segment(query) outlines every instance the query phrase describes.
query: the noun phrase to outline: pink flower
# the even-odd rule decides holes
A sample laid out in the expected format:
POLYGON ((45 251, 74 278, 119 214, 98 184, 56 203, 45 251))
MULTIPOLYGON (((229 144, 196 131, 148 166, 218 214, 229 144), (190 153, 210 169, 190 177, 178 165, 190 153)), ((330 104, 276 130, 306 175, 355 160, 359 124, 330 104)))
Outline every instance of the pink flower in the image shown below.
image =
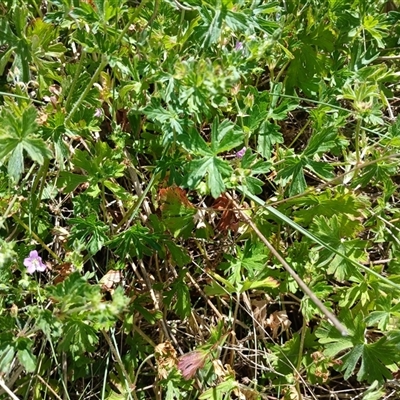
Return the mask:
POLYGON ((46 266, 43 262, 41 257, 39 256, 37 251, 35 250, 34 250, 30 252, 29 257, 25 258, 23 263, 27 268, 27 273, 32 274, 36 271, 41 271, 41 272, 45 271, 47 267, 46 266))
POLYGON ((246 147, 243 147, 241 150, 236 153, 236 157, 238 158, 242 158, 245 155, 246 151, 246 147))
POLYGON ((96 108, 96 110, 94 114, 94 116, 98 118, 102 116, 103 115, 103 111, 102 108, 96 108))
POLYGON ((178 368, 181 372, 184 379, 187 380, 192 379, 198 370, 204 366, 208 353, 203 351, 194 351, 183 355, 179 358, 178 368))
POLYGON ((243 43, 239 41, 237 41, 235 46, 235 50, 238 51, 243 49, 243 43))

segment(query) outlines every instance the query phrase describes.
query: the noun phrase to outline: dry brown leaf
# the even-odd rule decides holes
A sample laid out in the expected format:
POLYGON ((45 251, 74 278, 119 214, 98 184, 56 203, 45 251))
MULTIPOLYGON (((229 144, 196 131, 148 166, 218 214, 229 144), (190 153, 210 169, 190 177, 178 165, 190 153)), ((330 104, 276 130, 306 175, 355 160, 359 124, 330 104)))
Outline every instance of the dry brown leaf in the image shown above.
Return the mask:
MULTIPOLYGON (((62 227, 61 227, 58 226, 51 230, 54 240, 55 240, 59 243, 65 244, 67 241, 70 234, 68 230, 62 227)), ((50 210, 54 213, 58 213, 58 210, 55 209, 50 206, 50 210)))
POLYGON ((36 117, 36 122, 40 125, 42 126, 43 125, 47 122, 48 116, 48 114, 43 112, 39 112, 38 115, 37 119, 36 117))
POLYGON ((10 314, 13 318, 17 318, 19 309, 17 305, 16 304, 12 304, 11 308, 10 309, 10 314))
POLYGON ((257 391, 247 387, 243 385, 239 385, 239 387, 238 388, 234 390, 234 393, 239 399, 244 400, 258 400, 260 397, 258 392, 257 391))
POLYGON ((234 233, 238 230, 239 224, 239 219, 233 209, 233 202, 230 200, 223 194, 214 201, 212 208, 216 210, 221 210, 222 212, 221 218, 217 226, 217 230, 224 232, 231 229, 234 233))
POLYGON ((102 289, 108 291, 112 291, 113 287, 121 281, 122 275, 121 271, 119 270, 110 270, 101 278, 100 282, 102 289))
POLYGON ((58 277, 57 275, 54 280, 54 284, 57 284, 62 282, 71 274, 76 270, 72 264, 73 263, 66 262, 68 263, 59 264, 53 267, 52 269, 58 273, 58 277))
POLYGON ((222 380, 226 377, 228 376, 232 376, 235 374, 234 373, 229 365, 227 363, 224 367, 219 359, 216 359, 212 361, 214 370, 214 372, 217 376, 219 378, 222 380))
POLYGON ((272 338, 274 339, 278 337, 278 333, 279 329, 281 329, 281 333, 285 331, 290 327, 291 323, 285 311, 281 310, 280 311, 276 311, 269 316, 266 321, 266 326, 270 328, 272 331, 272 338))
POLYGON ((268 301, 264 299, 260 300, 252 300, 253 312, 254 317, 260 325, 260 326, 264 327, 266 322, 267 316, 267 307, 269 303, 269 301, 268 301))
POLYGON ((163 203, 174 203, 172 202, 177 201, 179 202, 187 207, 194 208, 194 206, 189 200, 187 197, 186 191, 176 186, 171 186, 169 187, 160 189, 158 194, 160 203, 161 203, 161 210, 163 210, 163 203))
POLYGON ((205 222, 207 211, 204 209, 198 209, 196 213, 193 218, 194 222, 196 226, 196 229, 206 228, 207 226, 205 222))
POLYGON ((159 344, 155 348, 155 356, 158 367, 158 376, 162 379, 166 379, 172 369, 178 366, 178 360, 176 351, 169 340, 159 344))

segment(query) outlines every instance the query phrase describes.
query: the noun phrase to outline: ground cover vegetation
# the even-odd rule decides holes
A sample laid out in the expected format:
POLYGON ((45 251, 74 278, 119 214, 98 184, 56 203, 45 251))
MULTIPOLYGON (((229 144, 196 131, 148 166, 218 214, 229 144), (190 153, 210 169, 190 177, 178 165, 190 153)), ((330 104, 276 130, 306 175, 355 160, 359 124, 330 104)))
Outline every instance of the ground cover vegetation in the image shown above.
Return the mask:
POLYGON ((378 0, 201 1, 197 0, 3 0, 0 4, 0 399, 362 399, 399 398, 400 328, 400 262, 399 158, 400 154, 399 88, 399 14, 396 3, 378 0))

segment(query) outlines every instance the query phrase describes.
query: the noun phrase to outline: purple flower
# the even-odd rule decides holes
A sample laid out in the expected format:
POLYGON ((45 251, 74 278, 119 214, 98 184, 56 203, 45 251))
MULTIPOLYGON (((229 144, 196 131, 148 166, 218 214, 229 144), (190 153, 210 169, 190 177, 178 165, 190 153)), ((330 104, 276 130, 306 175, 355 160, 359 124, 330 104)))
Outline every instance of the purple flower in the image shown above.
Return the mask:
POLYGON ((243 49, 243 43, 239 41, 237 41, 235 46, 235 50, 238 51, 243 49))
POLYGON ((39 256, 37 251, 35 250, 34 250, 30 252, 29 257, 25 258, 23 263, 27 268, 27 273, 32 274, 36 271, 41 271, 41 272, 45 271, 47 267, 46 266, 43 262, 41 257, 39 256))
POLYGON ((241 150, 236 153, 236 157, 238 158, 242 158, 245 154, 246 150, 246 147, 243 147, 241 150))
POLYGON ((96 110, 94 114, 94 116, 99 118, 100 117, 103 115, 103 111, 102 108, 96 108, 96 110))

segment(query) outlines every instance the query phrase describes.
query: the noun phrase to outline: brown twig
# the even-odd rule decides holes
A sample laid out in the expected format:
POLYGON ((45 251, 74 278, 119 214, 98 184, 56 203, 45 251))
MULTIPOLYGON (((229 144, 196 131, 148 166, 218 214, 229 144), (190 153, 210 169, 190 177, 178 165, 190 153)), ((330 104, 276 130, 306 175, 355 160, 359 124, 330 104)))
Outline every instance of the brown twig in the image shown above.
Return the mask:
POLYGON ((40 375, 37 375, 37 377, 47 388, 55 397, 58 400, 62 400, 62 399, 54 390, 40 375))

